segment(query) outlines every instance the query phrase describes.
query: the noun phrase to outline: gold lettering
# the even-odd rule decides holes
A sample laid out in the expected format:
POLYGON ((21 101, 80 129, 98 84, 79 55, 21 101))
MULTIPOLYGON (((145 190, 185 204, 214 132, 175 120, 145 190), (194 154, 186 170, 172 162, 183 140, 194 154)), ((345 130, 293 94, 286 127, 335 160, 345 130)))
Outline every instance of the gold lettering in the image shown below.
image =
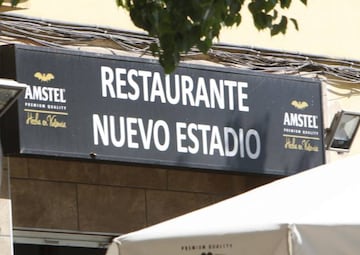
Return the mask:
POLYGON ((26 122, 27 125, 41 125, 41 120, 39 118, 39 113, 34 113, 36 114, 31 113, 27 113, 27 117, 26 122))
POLYGON ((287 137, 285 141, 284 147, 285 149, 296 150, 302 150, 310 152, 317 152, 319 151, 319 147, 311 143, 312 141, 308 139, 303 139, 299 141, 294 137, 290 138, 291 137, 287 137))
POLYGON ((284 144, 285 149, 298 149, 298 145, 296 143, 296 139, 294 138, 286 138, 285 146, 284 144))
POLYGON ((67 124, 66 121, 61 121, 57 119, 57 115, 55 114, 49 114, 45 116, 42 116, 40 112, 27 112, 26 119, 26 125, 41 126, 45 127, 60 128, 67 128, 67 124))
POLYGON ((302 144, 304 148, 305 151, 310 151, 308 152, 314 151, 312 152, 317 152, 319 151, 319 147, 318 146, 314 146, 312 145, 310 140, 302 140, 302 144))
POLYGON ((68 127, 66 126, 66 122, 64 121, 59 121, 57 120, 57 116, 55 115, 48 115, 46 119, 50 127, 57 128, 64 128, 68 127))

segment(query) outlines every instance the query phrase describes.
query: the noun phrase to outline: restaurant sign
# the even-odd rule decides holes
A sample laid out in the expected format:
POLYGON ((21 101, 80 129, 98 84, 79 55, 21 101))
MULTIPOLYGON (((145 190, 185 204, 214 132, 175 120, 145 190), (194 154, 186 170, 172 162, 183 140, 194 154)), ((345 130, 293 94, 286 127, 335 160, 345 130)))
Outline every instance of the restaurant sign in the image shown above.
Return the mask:
POLYGON ((38 47, 8 45, 0 48, 1 66, 1 75, 29 85, 15 107, 3 118, 1 131, 5 153, 50 156, 194 168, 227 171, 289 175, 324 163, 321 85, 317 80, 300 78, 227 68, 183 64, 173 74, 165 75, 156 61, 142 58, 131 58, 38 47))

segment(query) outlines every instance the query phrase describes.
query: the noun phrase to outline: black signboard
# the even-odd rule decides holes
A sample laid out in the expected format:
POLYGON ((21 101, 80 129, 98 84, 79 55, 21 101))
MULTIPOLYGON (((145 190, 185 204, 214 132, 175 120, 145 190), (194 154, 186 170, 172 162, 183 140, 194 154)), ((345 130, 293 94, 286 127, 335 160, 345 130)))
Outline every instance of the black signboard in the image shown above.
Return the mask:
POLYGON ((11 45, 1 47, 1 75, 29 85, 23 97, 3 120, 2 134, 5 153, 14 153, 149 164, 229 171, 289 175, 324 163, 321 84, 316 80, 277 75, 272 75, 235 69, 194 65, 181 65, 173 74, 165 75, 156 61, 140 58, 129 58, 67 50, 11 45))

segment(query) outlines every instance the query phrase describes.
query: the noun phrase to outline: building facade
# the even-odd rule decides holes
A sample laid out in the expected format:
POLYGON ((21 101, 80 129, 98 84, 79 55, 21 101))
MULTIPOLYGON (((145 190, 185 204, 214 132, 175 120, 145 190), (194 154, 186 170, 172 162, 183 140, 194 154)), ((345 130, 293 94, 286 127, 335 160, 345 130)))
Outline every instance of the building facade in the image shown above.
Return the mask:
MULTIPOLYGON (((354 50, 360 36, 351 30, 349 23, 360 22, 355 10, 356 2, 340 8, 350 8, 340 12, 334 0, 325 7, 310 1, 307 8, 296 4, 293 13, 300 23, 300 31, 289 30, 287 35, 273 38, 253 30, 251 24, 246 22, 239 28, 225 30, 207 56, 195 53, 185 57, 186 63, 178 77, 191 77, 198 81, 210 75, 220 84, 220 80, 242 79, 249 87, 251 83, 262 84, 266 79, 275 80, 267 84, 283 84, 273 96, 261 84, 258 91, 266 91, 270 105, 265 103, 251 116, 260 116, 263 111, 278 113, 279 136, 285 140, 271 142, 271 136, 263 127, 271 127, 272 118, 267 120, 262 117, 257 129, 260 138, 267 134, 260 145, 268 151, 260 165, 247 162, 218 163, 219 159, 198 162, 199 156, 187 157, 182 161, 172 161, 171 150, 158 158, 156 153, 148 155, 145 149, 122 158, 106 158, 108 151, 87 151, 86 142, 86 131, 77 130, 89 124, 81 118, 86 115, 81 102, 85 102, 92 111, 87 115, 94 116, 96 108, 101 109, 103 96, 94 97, 89 103, 86 99, 93 93, 90 89, 71 101, 70 97, 79 92, 68 92, 76 83, 91 86, 93 72, 103 72, 103 84, 110 80, 112 69, 115 75, 124 71, 158 73, 151 56, 142 54, 152 40, 131 24, 129 17, 111 1, 102 2, 94 1, 61 1, 61 5, 53 1, 32 0, 23 2, 15 9, 2 7, 4 11, 0 18, 2 49, 10 44, 19 45, 19 60, 16 51, 2 51, 0 63, 2 77, 28 82, 31 87, 51 87, 58 100, 53 105, 66 106, 66 126, 76 122, 74 133, 61 135, 61 117, 56 128, 43 128, 39 131, 29 131, 34 128, 42 113, 35 105, 42 101, 27 94, 13 110, 7 114, 3 126, 11 126, 2 132, 3 152, 0 203, 0 249, 3 254, 102 254, 113 237, 157 223, 203 207, 307 168, 311 160, 306 153, 318 153, 314 165, 329 162, 360 152, 360 140, 355 138, 349 152, 326 150, 324 146, 326 131, 336 113, 344 110, 352 112, 358 111, 360 54, 354 50), (286 162, 285 152, 296 153, 295 159, 303 157, 304 167, 296 162, 297 169, 287 171, 280 167, 280 172, 268 171, 276 163, 286 162), (316 112, 304 112, 291 106, 293 99, 307 98, 310 94, 315 97, 305 102, 316 108, 316 112), (321 144, 298 148, 296 132, 318 132, 314 134, 301 135, 321 144), (63 76, 53 72, 55 79, 42 80, 35 77, 36 71, 45 74, 66 66, 58 63, 68 63, 68 69, 63 76), (307 120, 307 127, 289 128, 292 116, 301 116, 307 120), (338 16, 346 13, 346 18, 334 20, 331 28, 323 15, 337 12, 338 16), (73 81, 77 69, 89 72, 89 80, 81 83, 83 74, 67 87, 67 81, 73 81), (64 147, 52 144, 54 135, 62 138, 64 147), (296 85, 311 84, 311 89, 292 90, 296 85), (66 87, 66 102, 60 91, 66 87), (29 109, 34 111, 33 117, 29 118, 29 109), (264 171, 248 171, 250 167, 264 171), (280 100, 288 98, 286 105, 280 100), (292 92, 298 98, 290 98, 292 92), (78 112, 69 109, 81 108, 78 112), (299 114, 290 116, 291 111, 299 114), (18 126, 19 132, 12 133, 18 126), (45 61, 52 58, 54 63, 45 61), (99 55, 102 62, 98 64, 99 55)), ((239 117, 196 108, 179 108, 173 112, 174 105, 159 104, 149 105, 139 102, 125 106, 134 116, 178 122, 177 117, 190 123, 219 121, 224 116, 246 122, 259 122, 260 117, 239 117), (184 115, 183 109, 191 114, 184 115)), ((102 116, 116 115, 114 99, 107 99, 104 105, 108 105, 102 116)), ((244 95, 243 114, 252 99, 251 93, 244 95)), ((256 157, 256 148, 250 144, 250 156, 256 157)), ((156 86, 155 97, 161 99, 161 90, 156 86)), ((214 152, 220 154, 220 148, 215 146, 214 152)), ((158 143, 160 151, 163 144, 161 138, 158 143)), ((226 127, 240 128, 229 123, 226 127)), ((196 148, 189 144, 187 150, 196 148)))

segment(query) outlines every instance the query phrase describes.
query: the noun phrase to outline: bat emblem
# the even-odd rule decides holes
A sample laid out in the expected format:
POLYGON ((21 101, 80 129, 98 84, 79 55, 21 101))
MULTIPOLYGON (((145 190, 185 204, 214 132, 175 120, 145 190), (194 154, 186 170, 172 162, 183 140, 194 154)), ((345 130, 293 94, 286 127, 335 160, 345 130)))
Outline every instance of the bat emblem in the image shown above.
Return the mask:
POLYGON ((301 101, 293 100, 291 103, 291 105, 298 109, 302 110, 308 107, 309 106, 307 102, 305 101, 301 101))
POLYGON ((51 73, 46 73, 36 72, 34 75, 34 77, 38 79, 42 82, 48 82, 54 79, 56 77, 51 73))

